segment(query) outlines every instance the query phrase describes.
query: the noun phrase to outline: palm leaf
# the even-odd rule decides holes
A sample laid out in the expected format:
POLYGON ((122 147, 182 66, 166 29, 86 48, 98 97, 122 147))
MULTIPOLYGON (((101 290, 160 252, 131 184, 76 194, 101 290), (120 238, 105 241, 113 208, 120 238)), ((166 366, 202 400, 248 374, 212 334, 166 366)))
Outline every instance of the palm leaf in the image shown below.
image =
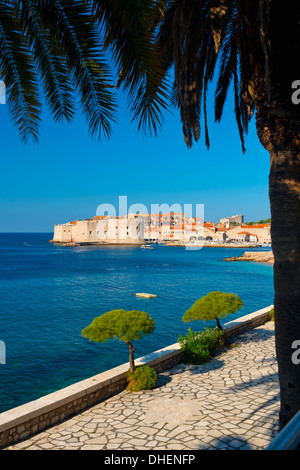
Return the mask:
POLYGON ((270 6, 271 0, 259 0, 258 15, 259 29, 261 42, 264 54, 265 62, 265 81, 268 101, 270 104, 271 98, 271 90, 270 67, 270 48, 271 50, 270 41, 270 6))
POLYGON ((69 80, 69 76, 65 61, 58 46, 50 36, 41 21, 40 14, 40 10, 34 1, 28 0, 23 0, 21 5, 17 6, 16 14, 19 24, 20 30, 28 43, 28 47, 32 52, 33 57, 37 66, 37 70, 42 79, 42 84, 47 103, 51 111, 54 115, 55 120, 59 121, 65 119, 69 122, 71 121, 74 113, 73 94, 73 90, 69 80))
POLYGON ((167 3, 166 10, 159 26, 158 39, 163 55, 164 65, 170 68, 174 64, 175 81, 176 85, 173 89, 172 98, 179 106, 184 138, 187 146, 191 148, 193 140, 198 141, 200 137, 200 120, 202 103, 204 108, 205 134, 205 142, 209 148, 209 141, 207 120, 206 97, 208 82, 212 80, 217 56, 215 51, 210 20, 210 11, 205 0, 200 1, 196 0, 192 1, 180 0, 167 3), (174 89, 178 93, 175 100, 174 89))
POLYGON ((223 111, 229 87, 235 72, 238 55, 237 45, 235 40, 237 31, 237 14, 235 11, 227 25, 225 36, 226 36, 223 42, 220 60, 220 66, 215 96, 215 117, 216 121, 220 121, 222 116, 223 111))
POLYGON ((138 130, 153 131, 156 135, 161 125, 163 112, 167 107, 167 83, 164 70, 161 63, 160 52, 154 37, 153 27, 154 15, 157 15, 158 2, 147 0, 141 2, 137 0, 129 0, 125 2, 118 0, 92 0, 92 7, 94 16, 103 32, 105 49, 109 51, 117 68, 118 81, 116 86, 123 87, 127 94, 132 120, 138 122, 138 130))
POLYGON ((163 63, 167 71, 173 67, 175 83, 172 92, 172 101, 179 107, 184 139, 188 147, 192 146, 193 140, 198 141, 200 136, 200 122, 202 106, 204 113, 205 143, 208 149, 210 144, 208 130, 207 107, 207 90, 215 75, 217 63, 219 64, 215 97, 215 121, 220 122, 230 86, 233 82, 234 100, 234 109, 243 151, 245 151, 244 136, 248 130, 248 124, 254 110, 254 101, 252 81, 253 73, 253 61, 251 51, 245 45, 251 44, 252 36, 249 26, 249 7, 253 11, 248 2, 241 2, 237 0, 169 0, 166 4, 158 30, 158 41, 163 54, 163 63))
POLYGON ((41 9, 40 14, 45 28, 47 28, 64 53, 66 63, 72 74, 72 78, 79 95, 81 106, 88 122, 91 135, 100 137, 103 131, 106 137, 111 136, 111 123, 115 121, 116 101, 112 88, 112 74, 104 57, 103 49, 100 43, 98 33, 91 18, 91 10, 83 2, 67 0, 59 1, 55 0, 40 0, 41 9))
POLYGON ((38 139, 40 118, 40 112, 41 104, 39 99, 39 95, 34 64, 31 56, 28 52, 26 45, 23 40, 22 35, 16 28, 13 19, 13 12, 12 7, 0 2, 1 13, 0 18, 0 70, 1 76, 5 83, 7 95, 7 101, 12 119, 19 130, 22 139, 25 143, 31 138, 35 143, 38 139))

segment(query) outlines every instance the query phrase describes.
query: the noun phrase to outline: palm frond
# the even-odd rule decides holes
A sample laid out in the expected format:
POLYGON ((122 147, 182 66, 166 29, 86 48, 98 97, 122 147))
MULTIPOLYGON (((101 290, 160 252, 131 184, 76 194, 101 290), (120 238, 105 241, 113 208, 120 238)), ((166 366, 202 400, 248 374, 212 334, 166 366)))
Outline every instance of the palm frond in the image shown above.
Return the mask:
POLYGON ((27 143, 30 137, 34 143, 38 140, 41 104, 39 98, 37 82, 34 63, 23 40, 22 35, 15 26, 14 19, 13 10, 11 6, 0 2, 1 13, 0 18, 0 70, 1 76, 5 83, 7 95, 7 101, 12 119, 19 131, 22 140, 27 143))
POLYGON ((230 12, 232 8, 232 0, 211 0, 209 8, 210 10, 210 19, 215 48, 216 53, 218 53, 220 49, 223 39, 224 32, 230 12))
POLYGON ((210 20, 210 13, 207 0, 195 1, 178 0, 169 3, 159 28, 158 39, 164 54, 164 63, 170 68, 174 63, 174 70, 177 95, 176 99, 180 112, 184 138, 188 147, 192 146, 193 140, 199 141, 201 128, 200 123, 202 103, 204 110, 205 132, 205 139, 207 147, 209 147, 209 141, 207 121, 206 96, 208 84, 212 79, 217 56, 215 51, 210 20))
POLYGON ((259 32, 260 34, 261 42, 264 54, 265 64, 265 81, 268 101, 270 104, 271 98, 271 84, 270 75, 271 77, 270 70, 270 52, 271 48, 270 41, 270 6, 271 0, 259 0, 258 15, 259 32))
MULTIPOLYGON (((183 131, 183 136, 188 147, 192 146, 194 140, 198 142, 200 135, 200 122, 202 106, 204 113, 205 143, 208 149, 210 145, 208 130, 207 89, 217 73, 217 81, 214 106, 216 123, 221 120, 224 107, 231 84, 233 84, 234 104, 234 110, 243 150, 245 152, 244 136, 248 131, 248 125, 254 110, 253 77, 254 68, 253 55, 250 45, 254 43, 253 48, 259 48, 257 41, 253 42, 256 32, 251 32, 249 16, 249 11, 255 11, 253 3, 236 0, 171 0, 166 2, 164 13, 159 26, 158 39, 163 55, 163 63, 167 70, 174 67, 175 81, 172 92, 172 101, 179 107, 183 131)), ((265 21, 268 0, 265 1, 262 17, 265 21)))
POLYGON ((91 10, 81 1, 65 0, 61 1, 55 0, 40 0, 40 14, 45 28, 47 28, 64 53, 66 63, 72 75, 73 82, 79 93, 82 110, 86 117, 91 135, 100 138, 102 131, 108 138, 111 134, 111 124, 115 121, 116 101, 112 88, 112 74, 104 57, 103 50, 99 40, 99 36, 91 17, 91 10))
POLYGON ((17 5, 16 14, 16 20, 19 24, 19 28, 28 44, 28 47, 32 52, 33 57, 37 66, 38 75, 42 80, 42 84, 47 104, 54 115, 55 120, 59 121, 65 118, 69 123, 72 119, 74 114, 73 91, 69 78, 68 70, 63 56, 58 46, 45 28, 41 21, 40 14, 40 9, 35 1, 29 0, 22 0, 21 5, 17 5))
POLYGON ((237 28, 237 12, 235 11, 231 16, 227 25, 225 36, 222 46, 220 61, 220 67, 215 95, 215 118, 217 122, 221 120, 224 106, 226 100, 229 87, 235 71, 238 58, 238 53, 236 40, 237 28))
POLYGON ((125 2, 118 0, 92 0, 92 8, 94 16, 104 31, 104 47, 111 53, 113 60, 116 65, 118 78, 117 87, 123 87, 128 96, 129 106, 133 121, 138 121, 138 130, 149 131, 153 130, 156 135, 161 125, 163 113, 167 107, 168 97, 168 86, 164 68, 162 67, 159 48, 154 36, 153 18, 157 15, 157 7, 161 8, 160 2, 149 0, 141 2, 137 0, 129 0, 125 2))

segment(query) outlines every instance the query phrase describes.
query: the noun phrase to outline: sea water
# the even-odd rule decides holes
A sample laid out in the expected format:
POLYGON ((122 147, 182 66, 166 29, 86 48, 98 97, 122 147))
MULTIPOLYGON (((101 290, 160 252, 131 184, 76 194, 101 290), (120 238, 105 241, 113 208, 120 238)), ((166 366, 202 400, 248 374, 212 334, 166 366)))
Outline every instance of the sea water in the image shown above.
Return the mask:
POLYGON ((246 249, 234 248, 203 248, 199 250, 188 250, 183 247, 171 247, 156 245, 154 250, 143 250, 138 247, 123 246, 97 246, 63 247, 48 242, 54 234, 2 234, 0 236, 0 341, 4 342, 6 351, 5 365, 0 363, 0 412, 17 406, 99 373, 128 361, 128 348, 124 343, 116 340, 95 344, 82 337, 81 332, 95 317, 113 309, 136 309, 148 312, 155 321, 155 329, 153 333, 134 343, 136 358, 177 342, 179 335, 184 335, 190 326, 196 332, 208 326, 215 326, 214 322, 197 321, 187 324, 182 321, 183 314, 196 300, 211 291, 231 292, 240 296, 245 304, 240 311, 227 317, 223 323, 273 304, 273 265, 248 262, 225 262, 225 258, 242 255, 246 249), (135 297, 138 292, 154 293, 158 298, 147 299, 135 297))

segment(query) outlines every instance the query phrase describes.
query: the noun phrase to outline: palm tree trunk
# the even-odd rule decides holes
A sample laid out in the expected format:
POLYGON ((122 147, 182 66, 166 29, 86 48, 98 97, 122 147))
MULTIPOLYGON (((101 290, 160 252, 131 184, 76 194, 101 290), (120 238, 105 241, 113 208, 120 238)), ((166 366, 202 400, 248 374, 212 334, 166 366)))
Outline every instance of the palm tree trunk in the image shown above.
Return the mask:
MULTIPOLYGON (((274 301, 276 350, 279 373, 281 402, 280 415, 280 429, 300 410, 300 366, 292 360, 293 348, 293 342, 300 339, 300 208, 300 150, 299 145, 292 145, 296 135, 294 126, 288 125, 284 131, 289 137, 290 144, 283 150, 270 152, 271 161, 269 181, 269 190, 272 222, 271 227, 272 245, 274 256, 274 282, 275 296, 274 301)), ((299 123, 298 134, 300 136, 300 123, 299 123)))
POLYGON ((276 358, 277 358, 280 390, 280 401, 279 426, 281 430, 300 409, 300 366, 293 360, 293 343, 300 340, 300 197, 300 118, 294 115, 295 109, 291 111, 286 108, 276 109, 266 105, 258 107, 256 118, 257 132, 261 142, 270 153, 269 194, 271 210, 271 228, 272 248, 274 256, 274 289, 275 293, 274 302, 275 332, 276 358))
POLYGON ((294 57, 299 57, 300 9, 299 2, 291 2, 291 8, 282 8, 282 2, 273 1, 270 20, 270 39, 272 46, 270 65, 271 88, 269 98, 266 93, 266 80, 263 65, 257 67, 254 75, 257 134, 264 148, 270 153, 269 194, 271 211, 271 233, 274 258, 274 292, 275 341, 280 390, 280 401, 279 426, 281 430, 300 409, 300 366, 292 362, 293 351, 293 342, 300 339, 300 105, 295 105, 292 101, 292 82, 298 78, 299 65, 294 57), (286 34, 278 35, 279 29, 285 26, 286 34))
POLYGON ((266 93, 264 66, 263 59, 254 74, 254 81, 257 134, 264 148, 270 153, 269 193, 271 212, 271 227, 272 247, 274 255, 274 292, 275 340, 280 390, 280 401, 279 426, 281 430, 300 409, 300 366, 293 359, 293 343, 300 340, 300 105, 295 105, 292 101, 292 83, 299 78, 299 65, 294 57, 299 57, 300 9, 299 2, 290 2, 288 8, 282 8, 282 2, 272 1, 270 21, 270 42, 271 46, 270 67, 271 86, 269 98, 266 93), (284 27, 285 34, 279 35, 278 31, 284 27))

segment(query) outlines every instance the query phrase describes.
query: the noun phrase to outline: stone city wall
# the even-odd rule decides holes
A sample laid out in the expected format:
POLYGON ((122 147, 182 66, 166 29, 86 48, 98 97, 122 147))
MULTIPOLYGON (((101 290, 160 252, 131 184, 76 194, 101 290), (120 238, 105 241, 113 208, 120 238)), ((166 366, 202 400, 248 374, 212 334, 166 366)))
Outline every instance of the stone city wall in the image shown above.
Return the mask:
POLYGON ((140 244, 144 242, 144 232, 143 221, 138 218, 131 219, 123 218, 113 218, 100 220, 96 218, 92 219, 87 219, 59 225, 55 225, 54 230, 54 234, 52 242, 57 243, 99 244, 107 243, 114 244, 140 244))
MULTIPOLYGON (((96 404, 124 390, 126 386, 126 373, 129 367, 128 363, 122 365, 92 377, 23 405, 4 412, 0 414, 0 449, 12 444, 21 441, 96 404)), ((149 354, 136 360, 136 364, 146 364, 152 367, 158 372, 169 369, 183 360, 183 353, 178 342, 167 347, 149 354)), ((263 309, 224 324, 225 337, 229 338, 265 323, 269 318, 269 313, 273 306, 269 306, 263 309)))

